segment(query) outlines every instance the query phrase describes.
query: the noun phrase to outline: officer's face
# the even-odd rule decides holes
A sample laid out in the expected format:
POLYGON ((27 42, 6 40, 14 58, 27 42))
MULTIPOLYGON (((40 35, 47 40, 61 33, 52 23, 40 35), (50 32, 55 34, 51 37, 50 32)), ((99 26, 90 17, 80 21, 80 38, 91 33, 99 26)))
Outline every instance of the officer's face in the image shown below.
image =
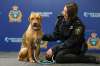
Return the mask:
POLYGON ((63 10, 66 16, 68 15, 68 9, 65 4, 64 9, 65 10, 63 10))
POLYGON ((64 6, 64 12, 68 13, 67 12, 67 8, 68 7, 64 6))
POLYGON ((68 17, 68 9, 65 4, 64 8, 63 12, 64 12, 65 19, 69 18, 68 17))

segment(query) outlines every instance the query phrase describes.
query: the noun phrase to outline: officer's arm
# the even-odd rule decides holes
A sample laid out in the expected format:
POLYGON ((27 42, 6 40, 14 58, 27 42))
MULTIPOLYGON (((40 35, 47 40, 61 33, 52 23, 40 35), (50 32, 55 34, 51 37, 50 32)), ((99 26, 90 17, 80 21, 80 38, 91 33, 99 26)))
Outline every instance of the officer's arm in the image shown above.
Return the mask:
POLYGON ((44 35, 42 39, 42 40, 49 41, 54 41, 59 40, 59 34, 60 34, 59 30, 59 26, 61 22, 62 18, 62 16, 58 16, 57 18, 56 25, 54 31, 51 35, 44 35))

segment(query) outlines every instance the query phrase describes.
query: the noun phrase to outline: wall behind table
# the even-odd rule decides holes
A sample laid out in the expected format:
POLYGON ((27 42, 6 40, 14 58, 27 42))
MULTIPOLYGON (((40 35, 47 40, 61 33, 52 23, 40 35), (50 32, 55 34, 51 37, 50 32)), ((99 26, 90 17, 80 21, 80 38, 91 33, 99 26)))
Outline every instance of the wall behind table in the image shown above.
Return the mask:
MULTIPOLYGON (((65 0, 0 0, 0 51, 19 51, 21 43, 22 34, 24 33, 27 28, 29 24, 28 19, 28 17, 32 11, 41 12, 43 16, 42 24, 44 33, 47 34, 51 34, 53 32, 55 23, 56 23, 56 18, 59 13, 60 15, 61 10, 62 10, 65 3, 69 1, 65 0), (11 10, 13 5, 17 5, 21 11, 23 15, 22 20, 20 23, 15 22, 11 23, 9 22, 8 15, 9 11, 11 10)), ((75 0, 75 1, 79 6, 79 12, 78 14, 81 19, 85 25, 86 26, 86 30, 85 35, 86 39, 87 39, 90 33, 95 31, 95 33, 96 31, 99 37, 100 35, 100 7, 98 6, 100 2, 100 0, 75 0)), ((55 44, 57 43, 53 42, 49 42, 48 48, 49 47, 50 47, 54 45, 55 44)))

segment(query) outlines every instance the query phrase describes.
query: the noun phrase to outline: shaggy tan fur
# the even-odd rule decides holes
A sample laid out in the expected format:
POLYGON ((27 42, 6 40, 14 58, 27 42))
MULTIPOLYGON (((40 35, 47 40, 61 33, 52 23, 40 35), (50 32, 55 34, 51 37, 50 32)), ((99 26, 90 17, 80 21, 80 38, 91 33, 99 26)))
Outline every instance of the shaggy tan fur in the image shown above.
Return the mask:
POLYGON ((36 53, 36 58, 38 58, 40 53, 40 45, 41 39, 43 35, 43 33, 41 27, 41 21, 42 23, 41 19, 42 19, 40 14, 35 12, 32 12, 29 17, 29 21, 30 23, 27 30, 26 31, 23 36, 22 45, 20 51, 18 55, 18 60, 21 61, 22 61, 26 59, 30 61, 28 62, 35 62, 35 60, 33 60, 33 53, 32 55, 34 49, 36 53), (35 45, 36 44, 38 45, 35 45))

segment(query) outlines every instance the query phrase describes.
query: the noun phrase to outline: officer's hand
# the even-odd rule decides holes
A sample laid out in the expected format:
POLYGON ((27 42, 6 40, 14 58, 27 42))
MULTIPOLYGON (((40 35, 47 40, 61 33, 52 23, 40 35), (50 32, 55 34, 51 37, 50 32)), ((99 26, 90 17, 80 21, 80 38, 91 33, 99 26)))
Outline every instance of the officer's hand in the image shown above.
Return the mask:
POLYGON ((53 52, 51 48, 46 52, 46 59, 48 59, 52 58, 53 54, 53 52))

